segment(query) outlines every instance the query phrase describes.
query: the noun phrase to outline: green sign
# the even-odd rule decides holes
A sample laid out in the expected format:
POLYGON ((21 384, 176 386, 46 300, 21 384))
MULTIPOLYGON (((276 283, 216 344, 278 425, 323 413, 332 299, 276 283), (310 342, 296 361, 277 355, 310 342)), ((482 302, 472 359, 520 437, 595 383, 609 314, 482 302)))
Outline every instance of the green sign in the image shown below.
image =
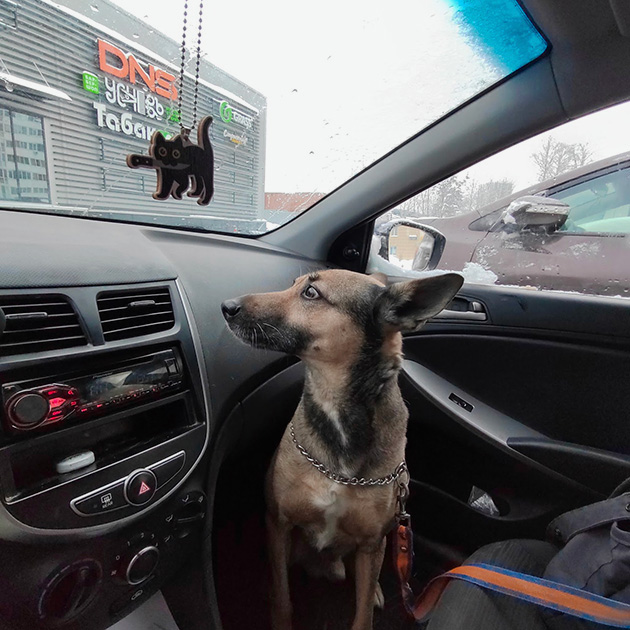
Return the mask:
POLYGON ((166 114, 165 116, 165 120, 170 123, 181 123, 181 115, 179 111, 174 107, 166 106, 165 110, 166 114))
POLYGON ((219 112, 220 116, 223 122, 227 123, 234 122, 239 125, 243 126, 248 129, 252 129, 253 124, 253 120, 251 117, 234 110, 227 101, 223 101, 220 103, 219 112))
POLYGON ((98 76, 88 72, 83 72, 82 76, 83 80, 83 86, 84 90, 88 91, 95 94, 99 94, 100 90, 99 84, 99 80, 98 76))
POLYGON ((231 122, 233 117, 233 111, 228 102, 223 100, 220 104, 219 112, 222 120, 227 123, 231 122))

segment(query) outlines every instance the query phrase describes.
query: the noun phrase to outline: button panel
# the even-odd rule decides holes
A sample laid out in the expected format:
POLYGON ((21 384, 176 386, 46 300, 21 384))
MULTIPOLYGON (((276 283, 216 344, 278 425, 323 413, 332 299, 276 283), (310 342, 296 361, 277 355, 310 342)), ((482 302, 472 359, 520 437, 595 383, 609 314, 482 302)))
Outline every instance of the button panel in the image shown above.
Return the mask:
POLYGON ((185 451, 180 452, 149 466, 145 469, 135 471, 126 477, 72 500, 70 506, 74 512, 82 516, 92 516, 105 513, 128 506, 142 506, 150 504, 157 489, 164 485, 180 472, 185 462, 185 451))

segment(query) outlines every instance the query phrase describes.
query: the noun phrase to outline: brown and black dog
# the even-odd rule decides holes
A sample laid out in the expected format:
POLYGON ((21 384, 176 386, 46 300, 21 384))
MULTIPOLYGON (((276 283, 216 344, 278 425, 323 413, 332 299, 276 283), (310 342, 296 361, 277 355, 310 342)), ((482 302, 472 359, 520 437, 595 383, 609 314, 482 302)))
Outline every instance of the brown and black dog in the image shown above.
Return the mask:
POLYGON ((342 484, 332 478, 384 478, 393 473, 404 460, 408 414, 397 381, 402 361, 402 332, 415 331, 448 304, 464 282, 458 274, 446 274, 385 286, 381 278, 340 270, 325 270, 296 278, 291 288, 281 292, 249 295, 222 303, 222 311, 232 331, 239 339, 255 347, 295 354, 303 360, 306 370, 304 389, 298 408, 277 449, 267 475, 266 486, 268 543, 272 575, 272 623, 274 630, 291 630, 292 614, 287 568, 293 560, 318 561, 320 571, 335 579, 345 578, 345 561, 354 556, 356 611, 351 630, 372 630, 373 605, 382 605, 383 596, 378 582, 385 548, 385 537, 394 522, 398 485, 394 483, 371 486, 342 484))

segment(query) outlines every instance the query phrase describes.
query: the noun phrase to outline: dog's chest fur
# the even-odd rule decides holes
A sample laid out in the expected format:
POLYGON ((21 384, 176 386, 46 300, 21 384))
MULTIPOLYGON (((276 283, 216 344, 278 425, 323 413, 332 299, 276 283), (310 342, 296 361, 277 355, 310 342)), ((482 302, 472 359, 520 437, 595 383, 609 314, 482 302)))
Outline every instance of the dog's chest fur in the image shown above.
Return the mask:
POLYGON ((339 485, 330 481, 327 485, 323 485, 319 493, 314 493, 312 497, 313 506, 317 509, 321 509, 321 517, 309 527, 308 535, 313 546, 319 550, 332 546, 338 541, 340 520, 347 514, 349 503, 348 498, 339 485))
POLYGON ((295 452, 299 455, 293 444, 284 443, 293 450, 278 449, 278 458, 285 462, 290 459, 297 477, 271 476, 269 480, 279 501, 275 507, 288 521, 302 530, 311 546, 318 550, 333 549, 342 555, 367 540, 382 538, 389 524, 384 522, 384 515, 393 514, 395 506, 395 489, 392 485, 377 487, 357 487, 341 485, 329 480, 309 464, 305 459, 295 460, 295 452))
MULTIPOLYGON (((352 548, 370 539, 381 539, 394 516, 396 491, 396 484, 380 486, 349 486, 333 482, 313 466, 297 449, 287 428, 269 472, 268 496, 275 504, 271 508, 304 532, 309 543, 318 550, 329 549, 343 550, 352 548)), ((293 419, 296 437, 308 451, 322 458, 322 463, 333 472, 348 477, 381 477, 391 473, 404 458, 407 413, 396 384, 385 394, 369 419, 357 416, 349 419, 345 408, 326 404, 325 399, 319 396, 309 397, 308 388, 293 419)))

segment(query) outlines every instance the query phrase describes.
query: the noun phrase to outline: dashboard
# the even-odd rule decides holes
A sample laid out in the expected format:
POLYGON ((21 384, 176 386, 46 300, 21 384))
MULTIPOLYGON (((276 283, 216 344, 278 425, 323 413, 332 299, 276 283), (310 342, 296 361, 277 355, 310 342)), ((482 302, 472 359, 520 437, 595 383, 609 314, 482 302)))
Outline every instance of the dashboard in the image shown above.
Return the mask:
MULTIPOLYGON (((203 550, 212 533, 212 472, 221 466, 220 428, 244 398, 276 373, 293 363, 280 354, 256 352, 235 340, 226 329, 219 306, 222 300, 253 291, 273 290, 289 284, 296 275, 312 270, 312 262, 252 240, 58 216, 5 211, 0 213, 3 230, 0 234, 0 479, 0 547, 4 561, 0 567, 0 622, 11 628, 106 628, 149 598, 203 550)), ((243 427, 237 421, 229 428, 233 439, 243 427)))

